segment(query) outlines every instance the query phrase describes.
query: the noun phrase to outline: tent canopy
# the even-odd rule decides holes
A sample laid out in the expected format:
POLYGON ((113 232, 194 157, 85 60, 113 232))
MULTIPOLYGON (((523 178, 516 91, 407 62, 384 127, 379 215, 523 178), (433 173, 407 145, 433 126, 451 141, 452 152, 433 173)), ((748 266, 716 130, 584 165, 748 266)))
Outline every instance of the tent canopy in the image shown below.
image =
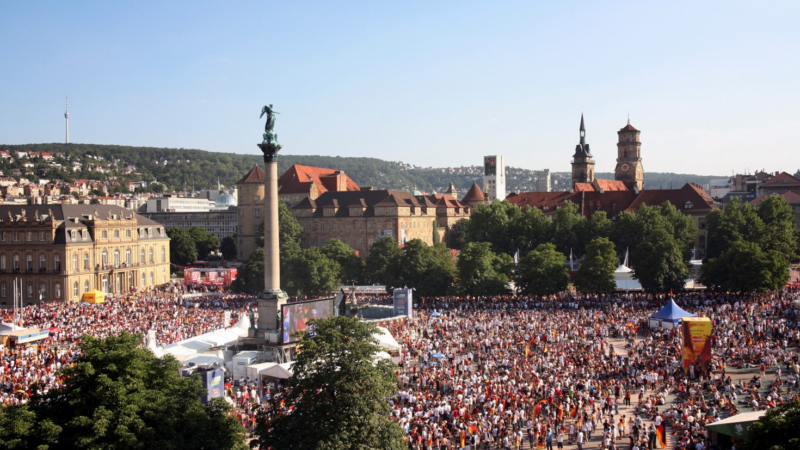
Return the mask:
POLYGON ((760 419, 768 411, 754 411, 737 414, 717 422, 712 423, 705 426, 709 430, 722 434, 742 439, 747 439, 750 425, 760 419))
POLYGON ((286 379, 291 377, 293 373, 291 369, 294 363, 290 362, 286 363, 277 364, 259 372, 259 374, 281 379, 286 379))
POLYGON ((670 299, 667 305, 666 305, 659 311, 651 315, 650 318, 657 319, 668 320, 673 322, 685 317, 696 317, 696 315, 688 312, 684 310, 675 303, 673 299, 670 299))
POLYGON ((399 344, 389 331, 388 329, 378 326, 379 333, 374 333, 373 337, 377 340, 379 344, 384 350, 393 351, 400 351, 401 347, 399 344))

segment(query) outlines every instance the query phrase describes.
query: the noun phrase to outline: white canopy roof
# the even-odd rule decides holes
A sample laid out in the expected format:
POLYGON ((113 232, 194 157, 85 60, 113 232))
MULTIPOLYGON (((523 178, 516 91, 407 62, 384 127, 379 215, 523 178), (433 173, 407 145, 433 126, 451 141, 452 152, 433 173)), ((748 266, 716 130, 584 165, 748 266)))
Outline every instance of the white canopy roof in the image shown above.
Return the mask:
POLYGON ((391 351, 400 351, 402 347, 399 344, 389 331, 389 330, 383 327, 378 326, 379 333, 375 333, 373 336, 378 340, 380 346, 386 350, 391 351))
POLYGON ((264 370, 259 372, 260 374, 270 376, 275 378, 284 379, 291 377, 293 373, 291 369, 294 363, 292 362, 276 364, 264 370))

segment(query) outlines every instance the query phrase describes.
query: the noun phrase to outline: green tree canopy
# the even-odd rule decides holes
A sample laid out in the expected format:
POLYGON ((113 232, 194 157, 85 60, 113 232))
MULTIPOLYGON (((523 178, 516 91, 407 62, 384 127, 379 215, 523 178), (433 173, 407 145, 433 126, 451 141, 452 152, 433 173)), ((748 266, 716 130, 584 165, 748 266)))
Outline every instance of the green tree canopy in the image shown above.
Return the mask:
POLYGON ((611 292, 616 289, 616 283, 614 277, 614 272, 617 267, 618 260, 614 245, 608 238, 603 237, 599 237, 592 240, 587 247, 586 253, 578 270, 575 275, 574 283, 578 290, 584 292, 598 293, 611 292))
POLYGON ((375 361, 375 355, 381 350, 373 336, 378 327, 347 317, 339 316, 310 322, 316 332, 314 337, 306 337, 301 341, 297 360, 293 366, 293 374, 287 381, 287 393, 285 398, 275 400, 275 406, 282 400, 293 409, 291 414, 278 415, 268 423, 266 417, 261 417, 254 432, 261 448, 346 450, 388 449, 399 450, 406 448, 402 428, 388 419, 391 409, 387 400, 395 394, 397 388, 394 370, 390 362, 382 359, 375 361))
POLYGON ((712 289, 731 292, 765 292, 782 288, 788 280, 788 261, 782 253, 776 250, 763 251, 757 243, 741 241, 737 241, 727 250, 717 257, 709 259, 702 267, 701 282, 712 289))
POLYGON ((763 199, 758 207, 757 214, 764 224, 760 241, 763 245, 763 249, 767 251, 772 250, 780 252, 786 260, 793 260, 797 255, 796 253, 798 245, 797 234, 797 227, 792 207, 784 197, 775 195, 771 195, 763 199))
POLYGON ((798 433, 798 424, 800 424, 800 400, 793 400, 775 408, 768 410, 764 416, 750 426, 748 430, 748 437, 741 447, 744 450, 794 450, 800 448, 800 433, 798 433))
POLYGON ((512 253, 513 241, 513 237, 509 231, 509 227, 511 223, 521 212, 518 207, 506 201, 496 201, 489 205, 481 203, 473 210, 468 223, 468 242, 489 242, 492 246, 492 251, 499 253, 512 253))
POLYGON ((456 222, 450 229, 447 234, 449 248, 461 250, 468 241, 468 236, 470 224, 470 219, 463 219, 456 222))
POLYGON ((689 273, 685 260, 684 251, 681 245, 666 228, 658 228, 649 231, 643 242, 639 244, 633 254, 635 264, 634 273, 635 278, 639 280, 643 289, 650 293, 667 292, 673 290, 679 291, 683 289, 689 273))
POLYGON ((292 259, 289 265, 290 277, 294 280, 291 288, 286 288, 288 293, 294 295, 327 295, 336 291, 342 283, 341 274, 341 266, 335 261, 330 259, 317 247, 302 249, 298 255, 292 259))
POLYGON ((575 257, 580 257, 583 253, 583 249, 579 248, 579 230, 586 219, 578 214, 578 206, 570 201, 566 201, 558 210, 553 217, 552 225, 551 229, 552 241, 557 251, 565 255, 572 253, 575 257))
POLYGON ((204 406, 200 400, 203 390, 198 379, 182 377, 178 374, 180 363, 170 356, 158 358, 149 350, 138 348, 143 337, 124 333, 101 340, 83 335, 81 347, 82 355, 74 366, 63 369, 64 385, 41 396, 35 395, 26 407, 0 410, 0 424, 13 424, 23 418, 32 426, 28 430, 18 425, 0 432, 0 448, 85 449, 246 449, 244 429, 234 416, 226 402, 217 399, 204 406), (15 439, 25 443, 16 448, 8 444, 15 439), (20 431, 22 436, 8 436, 20 431), (8 416, 20 414, 20 418, 8 416))
POLYGON ((238 250, 236 242, 236 236, 234 235, 232 236, 228 236, 223 239, 220 244, 220 250, 222 254, 224 259, 229 260, 235 260, 238 254, 238 250))
POLYGON ((187 230, 193 241, 197 249, 198 258, 206 259, 211 252, 217 250, 219 247, 219 241, 216 235, 199 226, 189 227, 187 230))
POLYGON ((172 263, 181 266, 186 266, 198 260, 197 248, 192 237, 186 229, 175 227, 167 229, 167 234, 170 239, 170 258, 172 263))
POLYGON ((366 269, 369 282, 388 285, 392 285, 392 281, 395 275, 395 269, 402 255, 401 250, 396 240, 391 237, 386 236, 373 243, 369 250, 369 254, 366 263, 366 269))
POLYGON ((508 264, 508 260, 504 260, 491 251, 491 243, 479 242, 481 243, 468 243, 462 250, 458 258, 457 264, 458 277, 457 288, 458 292, 464 295, 489 295, 508 294, 507 286, 509 278, 503 266, 508 264))
POLYGON ((517 285, 521 290, 523 294, 534 295, 551 295, 566 290, 569 283, 569 270, 565 264, 566 258, 563 253, 558 252, 553 244, 539 244, 532 252, 525 255, 520 261, 515 279, 517 285))
POLYGON ((513 216, 507 231, 512 237, 512 246, 508 253, 512 254, 518 250, 525 255, 541 244, 550 242, 551 238, 551 221, 542 211, 534 207, 525 207, 520 213, 513 216))
POLYGON ((365 280, 365 262, 360 256, 356 255, 355 250, 338 239, 333 238, 327 241, 321 249, 322 253, 329 259, 338 263, 341 268, 341 273, 340 277, 342 281, 348 284, 362 284, 365 280))
POLYGON ((433 296, 449 294, 456 271, 455 262, 450 250, 442 243, 430 247, 424 242, 418 239, 414 239, 407 242, 402 250, 398 263, 392 265, 395 275, 388 286, 392 288, 405 286, 416 289, 416 295, 423 296, 433 296))
POLYGON ((712 211, 706 216, 707 242, 707 258, 713 258, 720 255, 737 241, 756 242, 761 242, 764 227, 764 223, 753 206, 747 203, 743 203, 740 199, 734 198, 720 211, 712 211))
MULTIPOLYGON (((238 270, 236 279, 232 285, 234 291, 251 294, 257 294, 263 291, 265 287, 264 280, 264 249, 258 246, 250 255, 247 260, 238 270)), ((283 280, 284 274, 282 268, 281 279, 283 280)), ((282 284, 282 288, 286 289, 285 284, 282 284)))

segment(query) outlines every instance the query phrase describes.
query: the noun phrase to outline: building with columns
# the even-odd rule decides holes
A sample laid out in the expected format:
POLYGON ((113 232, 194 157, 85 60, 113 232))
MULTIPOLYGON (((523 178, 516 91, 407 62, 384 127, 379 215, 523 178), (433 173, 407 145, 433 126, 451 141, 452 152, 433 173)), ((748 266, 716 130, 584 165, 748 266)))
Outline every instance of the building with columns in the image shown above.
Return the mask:
POLYGON ((106 205, 6 205, 0 206, 0 304, 12 304, 13 280, 21 280, 23 303, 37 303, 41 293, 43 301, 79 301, 83 293, 95 289, 110 293, 128 292, 134 287, 140 289, 163 284, 170 280, 170 266, 169 239, 162 225, 121 207, 106 205))

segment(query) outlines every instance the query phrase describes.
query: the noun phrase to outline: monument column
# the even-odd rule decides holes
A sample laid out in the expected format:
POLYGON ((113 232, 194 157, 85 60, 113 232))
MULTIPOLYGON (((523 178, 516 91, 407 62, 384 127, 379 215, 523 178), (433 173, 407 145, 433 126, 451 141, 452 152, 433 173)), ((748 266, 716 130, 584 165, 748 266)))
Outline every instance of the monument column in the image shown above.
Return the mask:
POLYGON ((259 332, 278 330, 280 325, 279 316, 281 312, 281 306, 286 303, 288 295, 280 289, 280 267, 279 224, 277 158, 277 154, 281 147, 273 130, 276 112, 272 111, 272 105, 262 107, 262 116, 266 113, 267 119, 262 143, 257 145, 263 151, 265 166, 265 196, 264 200, 265 214, 264 231, 265 235, 264 250, 264 291, 259 295, 258 306, 259 315, 258 326, 259 332))

